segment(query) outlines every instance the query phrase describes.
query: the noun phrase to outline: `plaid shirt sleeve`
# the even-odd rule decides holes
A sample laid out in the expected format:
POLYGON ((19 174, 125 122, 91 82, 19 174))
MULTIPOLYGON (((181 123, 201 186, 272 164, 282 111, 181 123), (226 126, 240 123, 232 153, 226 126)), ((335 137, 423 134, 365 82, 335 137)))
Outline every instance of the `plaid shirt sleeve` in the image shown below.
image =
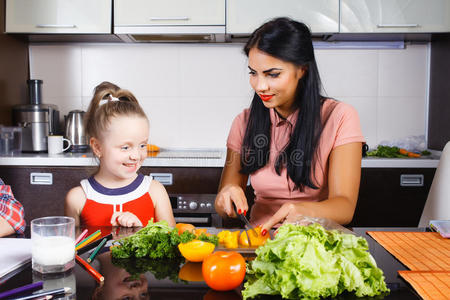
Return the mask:
POLYGON ((18 234, 23 234, 26 225, 24 218, 24 211, 23 207, 21 203, 15 199, 10 186, 5 184, 0 178, 0 217, 3 217, 14 229, 18 234))

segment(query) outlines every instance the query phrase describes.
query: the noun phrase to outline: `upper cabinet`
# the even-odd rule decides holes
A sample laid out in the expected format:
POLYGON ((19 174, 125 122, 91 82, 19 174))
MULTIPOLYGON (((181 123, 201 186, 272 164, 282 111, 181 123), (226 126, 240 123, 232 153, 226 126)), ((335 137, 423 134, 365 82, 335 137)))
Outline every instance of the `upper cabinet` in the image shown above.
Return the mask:
POLYGON ((339 38, 339 33, 355 33, 353 36, 366 40, 377 37, 371 34, 361 35, 367 33, 421 33, 450 32, 450 0, 271 0, 6 0, 6 16, 5 29, 6 33, 25 33, 36 40, 41 37, 49 40, 67 36, 70 42, 75 37, 91 37, 87 41, 103 38, 113 41, 120 40, 128 42, 176 41, 205 42, 234 40, 227 38, 227 34, 239 37, 248 35, 265 22, 274 18, 284 16, 303 22, 308 25, 314 35, 335 35, 339 38))
POLYGON ((125 0, 114 0, 114 33, 122 34, 175 33, 225 33, 225 0, 125 0))
POLYGON ((347 33, 377 33, 384 32, 388 33, 429 32, 450 32, 450 0, 341 0, 341 21, 340 32, 347 33))
POLYGON ((79 34, 102 34, 111 33, 112 0, 6 0, 6 18, 5 31, 8 33, 42 33, 79 34))
POLYGON ((308 25, 313 33, 335 33, 339 32, 339 0, 281 0, 277 1, 269 0, 227 0, 227 13, 226 32, 230 34, 241 34, 246 35, 253 32, 257 28, 265 22, 275 17, 286 16, 296 20, 301 21, 308 25))

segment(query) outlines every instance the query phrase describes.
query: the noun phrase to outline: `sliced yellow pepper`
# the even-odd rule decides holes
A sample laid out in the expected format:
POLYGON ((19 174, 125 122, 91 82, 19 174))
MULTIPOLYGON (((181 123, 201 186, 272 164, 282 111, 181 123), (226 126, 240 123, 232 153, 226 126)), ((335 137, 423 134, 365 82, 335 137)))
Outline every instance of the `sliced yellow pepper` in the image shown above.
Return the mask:
POLYGON ((226 248, 238 248, 238 240, 240 232, 241 231, 234 231, 232 232, 228 230, 224 230, 217 234, 217 235, 219 238, 219 243, 224 244, 226 248))

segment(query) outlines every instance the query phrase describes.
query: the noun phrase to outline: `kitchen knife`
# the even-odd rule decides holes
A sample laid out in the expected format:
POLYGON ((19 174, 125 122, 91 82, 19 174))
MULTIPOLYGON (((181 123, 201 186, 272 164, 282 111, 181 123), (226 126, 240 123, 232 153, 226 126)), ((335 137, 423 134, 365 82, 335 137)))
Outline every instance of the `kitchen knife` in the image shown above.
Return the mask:
POLYGON ((251 229, 256 237, 257 236, 258 236, 257 232, 255 230, 248 220, 244 214, 239 215, 241 216, 241 218, 244 222, 250 231, 251 229))
MULTIPOLYGON (((256 232, 250 224, 248 220, 247 219, 244 214, 239 214, 237 211, 236 205, 232 202, 235 212, 239 217, 246 225, 248 228, 254 232, 255 236, 257 236, 256 232)), ((246 229, 245 231, 244 231, 247 237, 248 242, 250 247, 252 246, 251 243, 249 235, 246 229)))

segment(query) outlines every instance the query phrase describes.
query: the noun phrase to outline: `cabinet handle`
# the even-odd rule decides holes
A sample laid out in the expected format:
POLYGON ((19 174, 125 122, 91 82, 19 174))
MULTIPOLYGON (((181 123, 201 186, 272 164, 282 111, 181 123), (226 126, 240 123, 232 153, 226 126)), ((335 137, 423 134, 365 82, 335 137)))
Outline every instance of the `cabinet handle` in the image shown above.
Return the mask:
POLYGON ((66 24, 68 25, 49 24, 39 24, 35 26, 38 28, 76 28, 77 26, 73 24, 72 25, 66 24))
POLYGON ((173 183, 173 174, 171 173, 150 173, 149 175, 153 177, 153 178, 161 183, 161 184, 166 185, 172 185, 173 183))
POLYGON ((400 177, 400 186, 407 187, 412 186, 416 187, 420 187, 424 186, 424 175, 422 174, 402 174, 400 177))
POLYGON ((30 184, 35 185, 51 185, 53 184, 53 180, 52 173, 30 173, 30 184))
POLYGON ((174 218, 177 224, 178 223, 197 223, 208 224, 210 221, 208 217, 179 217, 175 216, 174 218))
POLYGON ((416 28, 420 26, 419 24, 377 24, 377 28, 416 28))
POLYGON ((150 20, 153 21, 186 21, 190 20, 190 18, 186 16, 182 16, 178 17, 150 17, 150 20))

